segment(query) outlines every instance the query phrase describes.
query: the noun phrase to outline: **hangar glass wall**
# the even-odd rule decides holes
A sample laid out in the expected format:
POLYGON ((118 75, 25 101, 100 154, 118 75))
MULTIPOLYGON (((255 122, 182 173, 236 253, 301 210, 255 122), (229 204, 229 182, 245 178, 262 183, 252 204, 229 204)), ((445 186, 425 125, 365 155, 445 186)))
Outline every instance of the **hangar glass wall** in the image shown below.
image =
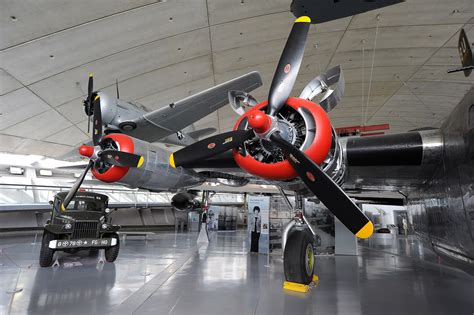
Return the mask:
MULTIPOLYGON (((63 177, 56 177, 42 178, 29 176, 29 171, 27 170, 23 175, 12 175, 0 174, 0 204, 46 204, 53 199, 56 193, 69 190, 75 180, 73 176, 63 177)), ((157 193, 132 189, 121 186, 92 184, 86 182, 92 179, 88 177, 82 187, 87 190, 91 190, 108 195, 110 199, 110 203, 141 204, 158 204, 169 205, 172 197, 174 193, 165 192, 157 193)), ((243 203, 244 199, 243 194, 216 193, 211 196, 210 203, 243 203)))

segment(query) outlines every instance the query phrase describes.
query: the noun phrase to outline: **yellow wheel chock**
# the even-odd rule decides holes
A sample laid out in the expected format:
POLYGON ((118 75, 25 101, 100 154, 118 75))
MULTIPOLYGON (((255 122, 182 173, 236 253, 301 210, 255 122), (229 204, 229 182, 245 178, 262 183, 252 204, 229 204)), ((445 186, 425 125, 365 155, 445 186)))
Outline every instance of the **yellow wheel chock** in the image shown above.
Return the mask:
POLYGON ((283 288, 290 291, 298 292, 302 293, 306 293, 319 281, 319 277, 317 275, 313 275, 312 281, 309 285, 298 283, 286 281, 283 284, 283 288))

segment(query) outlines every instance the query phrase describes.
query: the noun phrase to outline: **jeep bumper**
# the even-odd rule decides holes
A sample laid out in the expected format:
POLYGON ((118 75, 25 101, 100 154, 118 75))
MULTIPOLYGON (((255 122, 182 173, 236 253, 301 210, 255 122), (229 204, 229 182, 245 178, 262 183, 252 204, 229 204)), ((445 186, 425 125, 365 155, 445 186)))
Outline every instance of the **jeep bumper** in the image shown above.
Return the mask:
POLYGON ((83 239, 61 240, 54 240, 50 241, 48 247, 52 249, 60 249, 81 248, 95 248, 93 247, 101 248, 115 246, 117 245, 117 238, 102 238, 98 239, 86 238, 88 239, 83 239))

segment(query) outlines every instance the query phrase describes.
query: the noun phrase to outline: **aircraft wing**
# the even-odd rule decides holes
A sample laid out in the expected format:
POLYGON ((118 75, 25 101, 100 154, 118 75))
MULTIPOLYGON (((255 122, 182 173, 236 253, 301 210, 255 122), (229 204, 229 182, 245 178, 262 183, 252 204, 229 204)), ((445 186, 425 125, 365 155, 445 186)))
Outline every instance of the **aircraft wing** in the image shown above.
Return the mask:
POLYGON ((163 138, 178 132, 197 121, 222 107, 228 103, 228 90, 238 90, 250 92, 262 85, 262 81, 259 73, 254 71, 198 93, 159 109, 142 115, 132 120, 138 127, 134 130, 125 132, 126 134, 139 139, 150 142, 156 142, 163 138))

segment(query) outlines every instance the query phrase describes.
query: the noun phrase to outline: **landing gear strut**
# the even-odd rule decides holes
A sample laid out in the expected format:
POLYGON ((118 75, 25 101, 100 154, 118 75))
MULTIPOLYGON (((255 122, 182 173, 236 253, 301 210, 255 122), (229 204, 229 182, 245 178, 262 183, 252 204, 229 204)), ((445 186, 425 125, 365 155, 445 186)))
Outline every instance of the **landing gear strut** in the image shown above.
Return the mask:
POLYGON ((282 189, 279 190, 288 206, 295 212, 295 216, 285 227, 282 234, 282 247, 284 254, 285 287, 289 284, 299 284, 307 287, 310 283, 314 281, 314 239, 315 233, 312 227, 304 216, 304 207, 301 195, 295 194, 295 207, 293 208, 287 197, 282 189))

